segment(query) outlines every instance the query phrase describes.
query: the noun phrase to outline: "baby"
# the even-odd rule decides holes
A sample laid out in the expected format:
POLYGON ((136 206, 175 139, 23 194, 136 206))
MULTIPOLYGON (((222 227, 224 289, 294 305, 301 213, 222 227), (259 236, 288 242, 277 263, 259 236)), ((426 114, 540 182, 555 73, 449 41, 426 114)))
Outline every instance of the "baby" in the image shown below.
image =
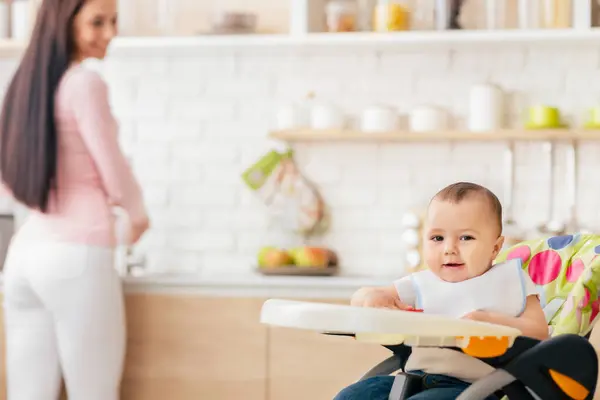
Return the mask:
MULTIPOLYGON (((396 281, 389 287, 359 289, 352 297, 351 304, 355 306, 402 309, 419 308, 426 312, 509 326, 519 329, 523 335, 541 340, 548 338, 548 328, 535 286, 527 273, 522 270, 520 259, 493 265, 493 261, 503 246, 502 227, 502 207, 497 197, 489 190, 479 185, 466 182, 459 182, 444 188, 434 196, 429 205, 424 230, 423 255, 428 269, 411 274, 396 281)), ((455 399, 472 382, 492 372, 493 368, 481 361, 456 350, 437 348, 415 347, 405 366, 405 371, 423 376, 426 391, 414 396, 410 400, 434 399, 438 400, 455 399)), ((356 383, 339 393, 335 400, 360 398, 379 399, 375 393, 381 393, 381 399, 388 399, 394 377, 379 376, 356 383)))

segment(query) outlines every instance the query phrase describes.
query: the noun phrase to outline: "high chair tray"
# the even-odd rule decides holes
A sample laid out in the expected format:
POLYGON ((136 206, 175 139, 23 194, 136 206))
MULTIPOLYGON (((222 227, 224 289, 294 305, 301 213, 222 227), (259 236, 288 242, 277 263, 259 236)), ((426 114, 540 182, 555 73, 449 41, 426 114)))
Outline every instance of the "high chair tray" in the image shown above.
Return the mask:
POLYGON ((269 299, 263 305, 260 319, 262 323, 284 327, 312 330, 324 333, 351 334, 358 340, 373 342, 381 344, 400 344, 451 347, 457 346, 462 347, 460 340, 485 337, 508 338, 507 346, 511 347, 515 338, 522 334, 518 329, 505 326, 416 312, 374 308, 355 307, 343 305, 277 299, 269 299))

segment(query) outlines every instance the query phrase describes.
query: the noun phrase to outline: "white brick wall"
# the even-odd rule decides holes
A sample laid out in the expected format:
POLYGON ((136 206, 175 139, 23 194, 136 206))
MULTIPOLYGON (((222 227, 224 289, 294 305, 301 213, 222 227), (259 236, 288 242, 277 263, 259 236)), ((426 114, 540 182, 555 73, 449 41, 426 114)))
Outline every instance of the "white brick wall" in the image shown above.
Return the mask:
MULTIPOLYGON (((269 147, 266 137, 276 105, 297 99, 312 91, 337 103, 350 114, 374 103, 390 103, 405 115, 413 106, 427 102, 447 107, 456 117, 458 126, 464 125, 469 85, 486 80, 501 84, 509 94, 512 125, 517 126, 526 106, 538 102, 558 105, 569 119, 580 123, 584 110, 600 101, 600 50, 591 47, 540 45, 535 48, 440 49, 409 52, 342 49, 271 49, 182 53, 112 55, 107 61, 107 75, 115 111, 122 124, 122 142, 143 185, 154 226, 139 248, 147 252, 152 269, 190 271, 204 275, 251 272, 257 248, 274 242, 281 232, 269 226, 265 207, 241 184, 240 173, 269 147)), ((343 265, 343 275, 398 275, 403 271, 401 215, 407 210, 424 205, 431 195, 451 181, 470 180, 487 185, 502 197, 502 144, 369 144, 298 144, 297 153, 303 172, 319 186, 333 214, 332 229, 321 241, 339 252, 343 265)), ((541 144, 520 144, 517 149, 518 168, 516 214, 523 226, 532 227, 547 218, 547 174, 542 163, 541 144)), ((598 198, 600 190, 594 175, 600 167, 600 145, 583 143, 581 153, 579 217, 589 227, 599 227, 598 198)), ((0 78, 6 79, 14 63, 1 61, 0 78)), ((556 191, 557 206, 564 205, 560 186, 556 191)), ((558 210, 565 217, 564 206, 558 210)))

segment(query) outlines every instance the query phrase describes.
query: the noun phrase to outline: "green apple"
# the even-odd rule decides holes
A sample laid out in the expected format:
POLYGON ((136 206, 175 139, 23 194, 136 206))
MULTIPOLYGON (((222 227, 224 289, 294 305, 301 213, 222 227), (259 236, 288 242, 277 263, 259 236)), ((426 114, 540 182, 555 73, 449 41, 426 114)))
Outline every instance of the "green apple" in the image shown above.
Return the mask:
POLYGON ((289 265, 293 263, 292 258, 286 250, 270 246, 261 249, 258 254, 258 265, 261 267, 275 267, 289 265))
POLYGON ((295 247, 297 248, 292 248, 288 250, 288 254, 289 254, 291 258, 293 263, 295 264, 297 255, 302 249, 302 247, 295 247))

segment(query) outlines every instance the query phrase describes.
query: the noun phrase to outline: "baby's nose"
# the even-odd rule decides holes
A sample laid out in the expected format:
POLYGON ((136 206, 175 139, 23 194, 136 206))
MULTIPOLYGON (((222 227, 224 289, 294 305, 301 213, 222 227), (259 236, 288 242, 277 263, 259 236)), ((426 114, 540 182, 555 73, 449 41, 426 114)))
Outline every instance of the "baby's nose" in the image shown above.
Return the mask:
POLYGON ((455 254, 457 250, 457 248, 456 241, 451 240, 447 240, 445 243, 445 246, 444 251, 445 249, 445 254, 455 254))

